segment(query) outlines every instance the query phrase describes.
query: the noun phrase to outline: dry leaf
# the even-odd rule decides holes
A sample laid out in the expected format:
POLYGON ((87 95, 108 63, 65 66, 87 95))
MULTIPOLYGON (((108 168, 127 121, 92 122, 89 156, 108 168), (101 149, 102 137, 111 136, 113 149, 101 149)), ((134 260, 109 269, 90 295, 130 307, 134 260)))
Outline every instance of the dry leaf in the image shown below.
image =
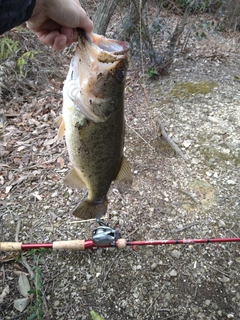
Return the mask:
MULTIPOLYGON (((13 272, 14 274, 19 276, 22 275, 20 274, 25 272, 18 270, 17 270, 15 269, 13 272)), ((26 277, 28 274, 29 273, 25 273, 26 277)))
POLYGON ((17 148, 17 152, 19 152, 25 149, 26 147, 25 146, 21 146, 17 148))
POLYGON ((8 293, 9 295, 10 289, 9 291, 9 286, 7 285, 3 290, 1 295, 0 296, 0 303, 2 303, 4 299, 7 295, 8 293))
POLYGON ((64 166, 64 159, 61 157, 60 156, 57 160, 57 161, 60 165, 61 170, 64 166))
POLYGON ((35 198, 40 201, 42 200, 42 196, 37 193, 39 192, 35 192, 30 194, 35 198))
POLYGON ((12 188, 12 186, 7 186, 5 190, 6 194, 8 194, 12 188))
POLYGON ((29 295, 30 287, 29 281, 25 273, 21 272, 19 278, 18 284, 19 286, 19 290, 22 295, 26 297, 30 296, 29 295))
POLYGON ((27 307, 31 300, 29 297, 24 297, 26 298, 22 298, 14 300, 14 308, 18 310, 20 312, 24 311, 26 307, 27 307))
POLYGON ((57 142, 57 138, 56 137, 54 138, 45 140, 43 145, 46 146, 51 145, 57 142))

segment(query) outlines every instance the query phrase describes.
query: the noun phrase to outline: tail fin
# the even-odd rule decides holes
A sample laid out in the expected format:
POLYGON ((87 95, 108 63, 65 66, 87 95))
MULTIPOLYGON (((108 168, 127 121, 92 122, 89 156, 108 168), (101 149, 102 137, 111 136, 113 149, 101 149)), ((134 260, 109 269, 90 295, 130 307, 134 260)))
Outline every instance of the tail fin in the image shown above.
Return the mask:
POLYGON ((99 218, 104 215, 107 211, 108 202, 106 197, 103 201, 99 202, 94 202, 87 200, 80 204, 74 209, 73 214, 75 216, 78 218, 83 219, 85 220, 99 217, 99 218))

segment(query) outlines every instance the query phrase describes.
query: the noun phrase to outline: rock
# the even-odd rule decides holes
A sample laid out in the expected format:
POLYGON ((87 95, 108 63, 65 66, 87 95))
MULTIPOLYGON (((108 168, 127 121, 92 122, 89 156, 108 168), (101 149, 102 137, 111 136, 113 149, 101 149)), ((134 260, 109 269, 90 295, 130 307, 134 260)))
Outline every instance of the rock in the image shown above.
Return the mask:
POLYGON ((230 279, 228 277, 224 276, 221 278, 219 278, 219 281, 223 283, 226 283, 230 281, 230 279))
POLYGON ((173 269, 169 274, 171 277, 176 277, 177 275, 177 271, 173 269))
POLYGON ((54 307, 58 307, 60 305, 60 301, 58 300, 57 299, 54 303, 54 307))
POLYGON ((229 179, 228 181, 227 179, 227 183, 230 185, 236 185, 236 181, 234 180, 229 179))
POLYGON ((192 158, 191 163, 194 164, 198 164, 199 163, 199 159, 195 158, 192 158))
POLYGON ((181 252, 177 250, 173 250, 171 253, 171 256, 174 258, 179 259, 181 255, 181 252))
POLYGON ((213 116, 209 116, 208 119, 210 122, 217 124, 221 123, 223 121, 221 119, 213 116))
POLYGON ((205 300, 205 305, 208 306, 211 304, 211 300, 207 300, 209 299, 205 300))
POLYGON ((223 220, 219 220, 219 224, 218 222, 219 228, 223 228, 227 226, 226 225, 224 221, 223 220))
POLYGON ((157 267, 157 263, 153 263, 151 266, 151 270, 155 270, 157 267))
POLYGON ((183 141, 182 145, 186 148, 187 148, 191 145, 193 141, 191 140, 187 140, 183 141))

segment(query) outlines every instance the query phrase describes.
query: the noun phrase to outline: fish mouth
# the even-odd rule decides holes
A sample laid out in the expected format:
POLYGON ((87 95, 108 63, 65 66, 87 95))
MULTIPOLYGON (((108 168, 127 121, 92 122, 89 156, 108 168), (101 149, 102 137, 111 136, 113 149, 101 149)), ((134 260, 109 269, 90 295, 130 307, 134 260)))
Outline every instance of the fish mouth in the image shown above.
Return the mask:
POLYGON ((79 40, 75 55, 72 60, 67 78, 64 86, 66 94, 73 102, 75 108, 79 111, 87 118, 97 123, 100 122, 104 122, 107 118, 95 114, 93 110, 93 102, 100 104, 110 97, 103 94, 104 91, 101 87, 105 86, 108 81, 109 73, 116 74, 116 78, 119 79, 119 82, 124 81, 128 64, 127 59, 127 53, 129 50, 129 44, 124 41, 118 41, 113 39, 109 39, 103 36, 95 34, 87 35, 84 30, 78 28, 79 40))
POLYGON ((98 48, 111 54, 118 55, 122 55, 129 51, 129 45, 127 42, 123 41, 119 41, 112 39, 108 39, 103 36, 95 34, 92 34, 91 40, 93 41, 93 42, 98 48))
POLYGON ((79 44, 83 44, 87 39, 87 42, 91 43, 93 46, 98 52, 103 51, 113 55, 122 55, 128 52, 130 47, 129 48, 129 43, 124 41, 120 41, 112 39, 107 38, 104 36, 93 33, 91 35, 87 35, 85 31, 82 29, 76 29, 78 30, 79 40, 79 44))

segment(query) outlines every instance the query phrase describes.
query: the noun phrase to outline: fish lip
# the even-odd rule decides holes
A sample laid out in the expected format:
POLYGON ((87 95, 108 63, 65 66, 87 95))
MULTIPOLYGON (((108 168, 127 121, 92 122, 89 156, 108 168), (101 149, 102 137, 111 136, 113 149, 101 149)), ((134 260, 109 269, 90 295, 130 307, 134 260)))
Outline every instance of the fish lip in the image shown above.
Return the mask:
POLYGON ((79 38, 81 42, 85 42, 86 41, 92 44, 94 48, 98 51, 98 53, 102 52, 106 52, 110 55, 116 56, 121 55, 121 56, 125 54, 129 51, 130 47, 128 42, 124 41, 120 41, 113 39, 106 38, 105 36, 100 35, 93 33, 90 35, 86 34, 86 32, 82 29, 77 29, 79 37, 79 38))
POLYGON ((108 53, 108 54, 117 55, 123 55, 128 52, 130 47, 128 42, 115 40, 114 39, 110 39, 100 35, 92 33, 92 42, 102 51, 104 51, 108 53))

